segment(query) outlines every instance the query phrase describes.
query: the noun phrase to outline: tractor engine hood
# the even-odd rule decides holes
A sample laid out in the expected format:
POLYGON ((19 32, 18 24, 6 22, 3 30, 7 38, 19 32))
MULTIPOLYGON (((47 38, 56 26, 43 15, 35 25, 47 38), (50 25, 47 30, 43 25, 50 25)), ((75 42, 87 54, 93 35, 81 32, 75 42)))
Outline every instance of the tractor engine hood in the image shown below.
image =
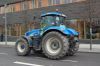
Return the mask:
POLYGON ((69 32, 70 35, 78 36, 79 34, 77 31, 71 28, 67 28, 63 31, 66 33, 66 31, 69 32))
POLYGON ((40 29, 35 29, 30 31, 29 31, 25 33, 25 36, 39 36, 40 34, 40 29))
POLYGON ((71 28, 69 28, 64 25, 60 25, 61 30, 64 30, 62 32, 65 34, 77 36, 80 35, 78 34, 80 33, 75 30, 71 28))

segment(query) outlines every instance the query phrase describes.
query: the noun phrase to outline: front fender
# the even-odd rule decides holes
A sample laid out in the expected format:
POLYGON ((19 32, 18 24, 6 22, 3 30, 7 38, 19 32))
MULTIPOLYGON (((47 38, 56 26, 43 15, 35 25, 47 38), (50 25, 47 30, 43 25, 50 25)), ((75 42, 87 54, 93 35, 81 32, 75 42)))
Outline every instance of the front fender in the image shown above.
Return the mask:
POLYGON ((22 36, 18 39, 22 39, 26 40, 29 45, 29 47, 33 47, 33 43, 31 38, 26 36, 22 36))
POLYGON ((80 33, 75 30, 71 28, 68 28, 66 29, 62 32, 66 34, 67 31, 68 33, 69 31, 70 35, 78 36, 79 34, 80 33))
POLYGON ((25 33, 25 36, 39 36, 40 34, 40 29, 35 29, 30 31, 29 31, 25 33))

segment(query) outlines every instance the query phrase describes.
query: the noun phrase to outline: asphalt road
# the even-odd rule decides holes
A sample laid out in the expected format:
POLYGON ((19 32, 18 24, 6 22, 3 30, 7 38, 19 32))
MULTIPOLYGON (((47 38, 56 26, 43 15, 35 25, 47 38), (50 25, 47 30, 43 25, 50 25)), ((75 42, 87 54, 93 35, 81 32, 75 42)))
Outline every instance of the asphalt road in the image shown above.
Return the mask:
POLYGON ((28 56, 22 57, 24 56, 17 56, 15 52, 15 49, 13 48, 4 47, 0 47, 0 66, 100 66, 100 54, 98 53, 78 53, 74 56, 67 56, 63 59, 59 60, 51 60, 46 58, 42 55, 31 54, 28 56))

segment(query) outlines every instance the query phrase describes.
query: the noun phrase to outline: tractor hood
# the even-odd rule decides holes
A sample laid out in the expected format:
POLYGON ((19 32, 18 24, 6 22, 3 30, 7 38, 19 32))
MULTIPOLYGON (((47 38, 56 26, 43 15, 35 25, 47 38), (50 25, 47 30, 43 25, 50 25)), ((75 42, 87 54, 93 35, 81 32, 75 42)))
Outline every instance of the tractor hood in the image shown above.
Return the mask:
POLYGON ((64 25, 60 25, 61 30, 64 30, 62 32, 65 34, 77 36, 80 34, 75 30, 71 28, 69 28, 64 25))
POLYGON ((35 29, 30 31, 29 31, 25 33, 25 36, 39 36, 40 34, 40 29, 35 29))
POLYGON ((66 28, 64 31, 65 35, 68 31, 70 35, 78 36, 79 34, 77 31, 71 28, 66 28))

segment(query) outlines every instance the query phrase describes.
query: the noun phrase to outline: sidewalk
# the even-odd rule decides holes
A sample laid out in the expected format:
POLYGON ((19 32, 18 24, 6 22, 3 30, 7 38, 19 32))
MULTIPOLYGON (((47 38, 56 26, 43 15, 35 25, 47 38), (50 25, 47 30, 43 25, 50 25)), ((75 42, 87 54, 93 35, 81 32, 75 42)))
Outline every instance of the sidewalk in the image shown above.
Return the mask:
POLYGON ((90 44, 80 44, 79 48, 79 52, 95 52, 100 53, 100 44, 92 44, 92 50, 90 50, 90 44))
MULTIPOLYGON (((7 45, 10 46, 14 46, 15 44, 15 42, 7 42, 7 45)), ((0 45, 6 45, 5 42, 0 42, 0 45)))
MULTIPOLYGON (((79 47, 79 52, 91 52, 100 53, 100 44, 92 44, 92 50, 90 50, 90 44, 80 44, 79 47)), ((0 46, 12 47, 15 46, 15 42, 7 42, 7 45, 5 45, 5 42, 0 42, 0 46)))

